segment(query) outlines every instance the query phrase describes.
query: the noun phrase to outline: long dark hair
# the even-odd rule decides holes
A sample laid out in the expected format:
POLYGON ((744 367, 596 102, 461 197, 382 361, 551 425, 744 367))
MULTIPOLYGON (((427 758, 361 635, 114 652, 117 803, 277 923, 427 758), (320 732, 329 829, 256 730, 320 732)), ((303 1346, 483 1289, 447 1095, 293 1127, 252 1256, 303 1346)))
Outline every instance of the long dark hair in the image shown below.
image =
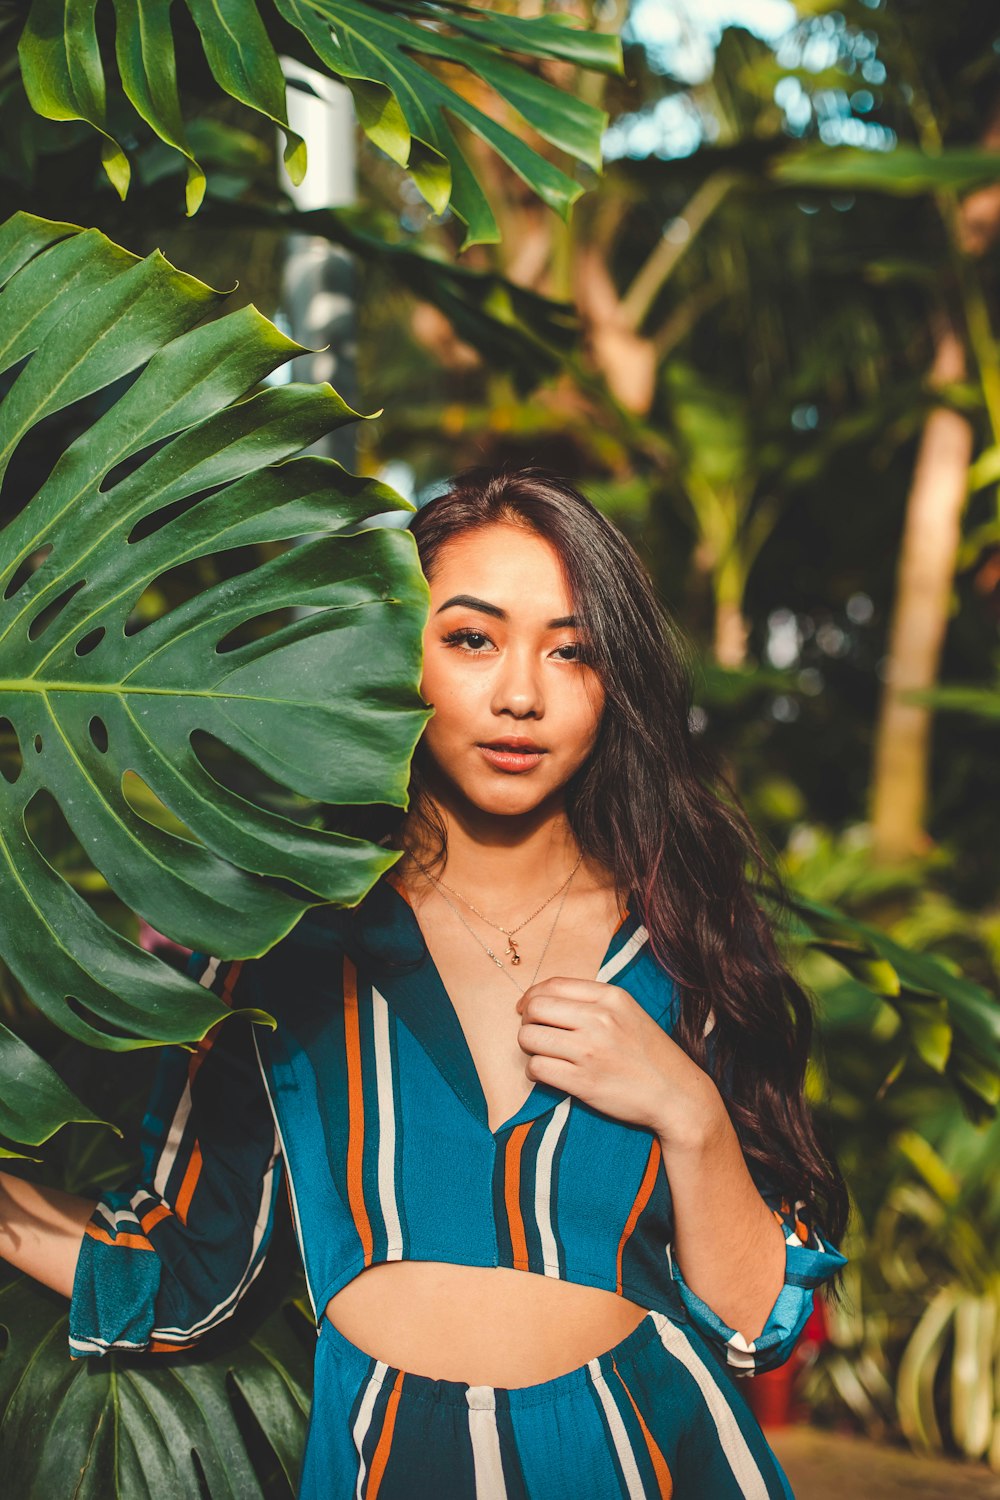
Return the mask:
MULTIPOLYGON (((540 467, 468 468, 412 518, 410 525, 425 575, 431 578, 440 549, 463 533, 501 522, 527 526, 555 546, 564 565, 576 612, 584 623, 590 660, 603 682, 605 704, 594 750, 566 787, 567 814, 580 848, 610 869, 621 892, 636 892, 654 956, 680 987, 681 1009, 673 1039, 717 1081, 746 1155, 756 1160, 791 1203, 803 1198, 829 1238, 839 1240, 849 1215, 847 1189, 833 1155, 821 1145, 804 1096, 804 1076, 814 1028, 810 1000, 785 965, 755 893, 766 891, 781 911, 788 893, 758 842, 731 784, 689 724, 693 691, 692 649, 655 593, 650 577, 628 540, 564 479, 540 467)), ((410 815, 432 829, 443 854, 445 832, 426 789, 419 749, 411 770, 410 815)), ((408 845, 405 822, 395 842, 408 845)))

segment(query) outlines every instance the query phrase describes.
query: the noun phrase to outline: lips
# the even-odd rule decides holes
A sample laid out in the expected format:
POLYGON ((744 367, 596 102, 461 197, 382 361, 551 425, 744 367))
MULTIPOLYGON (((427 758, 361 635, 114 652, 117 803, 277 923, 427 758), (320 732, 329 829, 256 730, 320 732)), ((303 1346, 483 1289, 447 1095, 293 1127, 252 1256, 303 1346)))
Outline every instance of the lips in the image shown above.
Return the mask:
POLYGON ((488 762, 498 770, 517 773, 528 771, 537 765, 547 751, 528 738, 508 738, 479 744, 479 748, 488 762))

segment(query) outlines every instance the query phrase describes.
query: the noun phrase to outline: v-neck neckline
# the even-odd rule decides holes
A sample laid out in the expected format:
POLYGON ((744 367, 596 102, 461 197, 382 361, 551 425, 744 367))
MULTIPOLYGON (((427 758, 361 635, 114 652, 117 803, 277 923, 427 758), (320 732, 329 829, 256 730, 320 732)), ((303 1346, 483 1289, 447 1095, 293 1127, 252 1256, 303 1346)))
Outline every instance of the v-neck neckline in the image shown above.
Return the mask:
MULTIPOLYGON (((409 1027, 449 1086, 494 1141, 515 1127, 535 1119, 572 1095, 537 1079, 517 1110, 493 1130, 490 1126, 488 1102, 465 1032, 458 1014, 421 929, 412 905, 387 871, 380 883, 391 893, 392 913, 391 925, 403 924, 418 941, 422 955, 419 964, 380 974, 376 987, 409 1027)), ((623 918, 611 935, 597 972, 597 979, 629 945, 641 926, 634 895, 629 896, 623 918)), ((642 948, 642 942, 612 974, 615 978, 642 948)))

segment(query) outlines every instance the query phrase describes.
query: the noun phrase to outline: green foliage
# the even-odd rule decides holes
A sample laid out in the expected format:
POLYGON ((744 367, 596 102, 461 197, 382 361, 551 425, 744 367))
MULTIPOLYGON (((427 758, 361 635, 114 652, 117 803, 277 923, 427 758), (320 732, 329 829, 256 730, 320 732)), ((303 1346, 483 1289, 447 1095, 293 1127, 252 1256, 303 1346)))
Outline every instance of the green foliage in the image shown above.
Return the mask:
MULTIPOLYGON (((377 845, 312 823, 220 782, 210 745, 254 776, 313 803, 406 805, 409 757, 429 712, 416 694, 427 593, 408 531, 363 528, 366 517, 409 506, 382 484, 353 477, 332 461, 292 455, 355 416, 329 386, 284 385, 255 392, 257 382, 299 350, 251 307, 202 323, 219 296, 154 255, 140 261, 97 233, 17 215, 0 229, 0 349, 8 371, 24 360, 0 406, 0 466, 43 419, 114 385, 118 398, 60 454, 38 491, 0 533, 0 712, 20 751, 0 779, 0 954, 42 1012, 62 1031, 95 1047, 118 1050, 199 1038, 229 1010, 201 987, 111 929, 53 866, 31 832, 34 809, 55 804, 66 827, 124 904, 174 941, 227 957, 259 955, 291 929, 306 908, 323 900, 353 906, 398 855, 377 845), (136 629, 142 599, 164 575, 239 547, 272 552, 259 566, 211 584, 136 629), (128 799, 127 771, 174 817, 173 827, 152 821, 128 799)), ((38 1063, 31 1069, 37 1095, 4 1088, 0 1125, 14 1140, 42 1141, 64 1120, 87 1118, 38 1063)), ((18 1067, 21 1054, 8 1039, 3 1059, 18 1067)))
POLYGON ((66 1301, 46 1288, 14 1275, 0 1263, 0 1327, 5 1337, 0 1367, 0 1437, 4 1453, 4 1489, 10 1496, 70 1496, 83 1500, 125 1500, 138 1495, 184 1496, 205 1493, 217 1500, 265 1500, 265 1496, 293 1492, 298 1478, 312 1392, 312 1360, 316 1336, 296 1279, 289 1276, 272 1309, 250 1322, 242 1339, 210 1354, 206 1347, 178 1356, 147 1358, 117 1354, 99 1362, 68 1360, 66 1301), (267 1445, 246 1440, 256 1427, 267 1445), (270 1476, 277 1462, 280 1485, 270 1476))
MULTIPOLYGON (((493 102, 478 101, 481 85, 506 102, 537 135, 571 157, 600 172, 600 142, 608 115, 513 59, 523 57, 609 73, 622 71, 618 38, 579 29, 563 17, 522 18, 483 12, 445 0, 265 0, 259 9, 254 0, 186 1, 215 89, 278 125, 285 134, 284 162, 293 182, 301 183, 306 171, 306 143, 289 128, 279 49, 345 83, 352 90, 359 121, 374 144, 407 170, 425 200, 439 213, 449 206, 467 228, 465 245, 499 240, 497 221, 451 125, 453 119, 486 142, 545 203, 565 216, 584 187, 497 118, 493 102), (459 75, 455 86, 445 80, 448 68, 459 75)), ((113 55, 98 13, 98 0, 33 0, 17 47, 24 89, 30 107, 44 119, 83 122, 101 134, 104 170, 122 199, 129 190, 130 161, 110 122, 125 100, 187 167, 187 214, 196 213, 205 194, 206 176, 194 153, 190 128, 197 116, 178 86, 175 37, 168 0, 116 0, 113 55)))

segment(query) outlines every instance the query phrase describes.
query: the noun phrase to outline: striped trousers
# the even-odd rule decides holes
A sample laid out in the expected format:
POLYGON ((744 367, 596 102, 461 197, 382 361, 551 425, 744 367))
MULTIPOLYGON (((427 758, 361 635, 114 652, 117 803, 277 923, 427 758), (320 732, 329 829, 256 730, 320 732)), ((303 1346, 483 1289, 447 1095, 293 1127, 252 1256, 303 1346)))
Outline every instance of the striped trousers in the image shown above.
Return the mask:
POLYGON ((318 1341, 315 1386, 298 1500, 619 1500, 671 1497, 680 1500, 794 1500, 788 1481, 722 1358, 697 1331, 654 1310, 618 1344, 575 1369, 542 1383, 513 1388, 466 1384, 395 1369, 355 1346, 324 1315, 318 1341))

